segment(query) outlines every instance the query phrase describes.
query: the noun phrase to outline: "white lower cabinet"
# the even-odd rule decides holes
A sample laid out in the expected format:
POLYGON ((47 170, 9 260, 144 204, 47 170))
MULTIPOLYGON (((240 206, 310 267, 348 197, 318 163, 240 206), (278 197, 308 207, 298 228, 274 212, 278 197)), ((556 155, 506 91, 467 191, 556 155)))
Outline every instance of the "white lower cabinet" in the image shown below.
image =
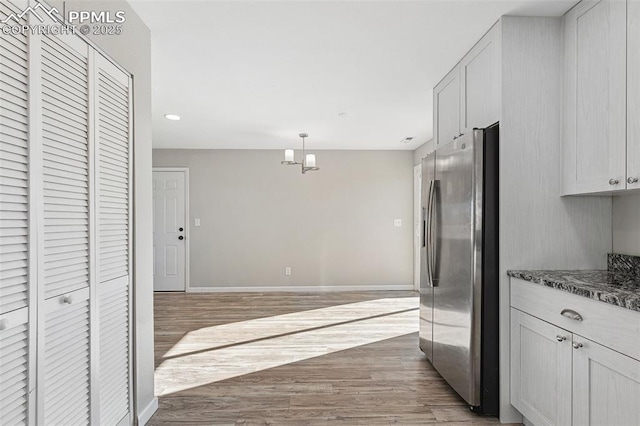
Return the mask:
POLYGON ((588 425, 631 426, 640 425, 640 361, 511 307, 511 404, 522 413, 525 418, 535 425, 569 425, 584 426, 588 425))
POLYGON ((571 423, 571 366, 572 360, 571 337, 569 333, 546 322, 512 308, 511 317, 511 403, 529 420, 538 425, 567 425, 571 423))
POLYGON ((639 361, 574 334, 574 345, 579 347, 573 351, 573 425, 609 425, 613 426, 640 425, 640 361, 639 361))

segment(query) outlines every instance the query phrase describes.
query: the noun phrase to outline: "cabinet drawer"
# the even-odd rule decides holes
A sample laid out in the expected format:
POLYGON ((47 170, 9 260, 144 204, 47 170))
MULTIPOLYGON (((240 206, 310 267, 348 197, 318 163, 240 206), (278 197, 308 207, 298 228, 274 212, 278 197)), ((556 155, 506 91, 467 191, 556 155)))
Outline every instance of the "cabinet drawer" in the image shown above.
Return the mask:
POLYGON ((623 353, 636 359, 640 359, 640 313, 634 311, 540 285, 517 279, 511 277, 511 306, 572 332, 623 353), (565 309, 570 309, 582 315, 582 321, 571 319, 560 314, 565 309))

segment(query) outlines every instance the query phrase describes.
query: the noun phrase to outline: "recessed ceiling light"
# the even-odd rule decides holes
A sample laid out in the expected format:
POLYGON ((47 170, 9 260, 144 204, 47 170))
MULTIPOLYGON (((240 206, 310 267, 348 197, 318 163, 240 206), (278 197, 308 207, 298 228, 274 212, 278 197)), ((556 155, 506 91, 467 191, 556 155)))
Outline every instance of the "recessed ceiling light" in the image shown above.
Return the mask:
POLYGON ((404 144, 410 143, 413 139, 413 137, 406 137, 400 141, 402 142, 400 143, 406 143, 404 144))
POLYGON ((173 114, 166 114, 163 116, 169 120, 176 121, 181 120, 181 117, 177 115, 173 114))

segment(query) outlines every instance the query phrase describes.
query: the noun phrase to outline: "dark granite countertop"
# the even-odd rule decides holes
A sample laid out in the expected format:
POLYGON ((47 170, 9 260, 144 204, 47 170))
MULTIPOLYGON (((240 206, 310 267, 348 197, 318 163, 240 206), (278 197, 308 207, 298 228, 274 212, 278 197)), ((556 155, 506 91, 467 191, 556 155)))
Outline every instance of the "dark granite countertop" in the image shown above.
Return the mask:
POLYGON ((640 312, 640 276, 632 271, 620 272, 616 270, 611 270, 611 257, 608 270, 516 270, 508 271, 509 276, 575 294, 640 312))

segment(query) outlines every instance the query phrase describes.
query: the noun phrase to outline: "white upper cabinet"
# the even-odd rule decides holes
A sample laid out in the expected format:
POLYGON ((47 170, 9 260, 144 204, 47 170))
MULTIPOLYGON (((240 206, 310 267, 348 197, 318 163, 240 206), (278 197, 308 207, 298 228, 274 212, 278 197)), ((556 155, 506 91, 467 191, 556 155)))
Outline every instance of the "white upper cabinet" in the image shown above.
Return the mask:
MULTIPOLYGON (((599 193, 627 189, 627 160, 627 63, 627 3, 623 0, 583 0, 563 17, 564 69, 563 139, 564 143, 564 194, 599 193)), ((636 51, 632 56, 638 56, 636 51)), ((640 119, 636 117, 631 121, 640 119)))
POLYGON ((640 188, 640 1, 629 1, 627 15, 628 16, 627 29, 628 36, 627 42, 627 115, 627 189, 634 189, 640 188))
POLYGON ((500 91, 499 54, 499 24, 497 24, 484 36, 462 60, 459 65, 460 81, 460 133, 466 133, 474 128, 481 128, 489 126, 499 120, 500 91))
POLYGON ((441 146, 452 140, 459 135, 459 102, 460 98, 458 69, 456 66, 434 89, 434 146, 436 149, 441 146))
POLYGON ((436 149, 474 128, 486 127, 498 121, 500 116, 500 24, 498 23, 486 34, 442 80, 434 89, 433 96, 434 122, 434 145, 436 149))

